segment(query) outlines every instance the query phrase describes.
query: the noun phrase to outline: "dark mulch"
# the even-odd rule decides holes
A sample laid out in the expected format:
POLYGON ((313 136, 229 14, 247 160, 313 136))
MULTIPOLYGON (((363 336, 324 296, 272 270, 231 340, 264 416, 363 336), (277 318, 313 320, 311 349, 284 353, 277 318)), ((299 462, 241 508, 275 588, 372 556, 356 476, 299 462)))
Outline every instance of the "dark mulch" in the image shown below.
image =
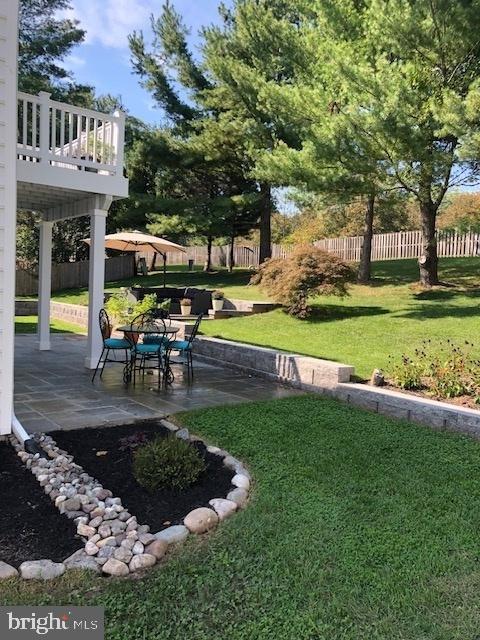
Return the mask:
POLYGON ((24 561, 31 560, 50 559, 56 562, 62 561, 84 545, 76 535, 76 528, 73 522, 59 512, 44 492, 33 475, 24 466, 10 445, 2 441, 0 448, 0 560, 17 567, 24 561))
POLYGON ((162 489, 151 493, 139 485, 132 474, 132 453, 131 449, 121 450, 119 440, 135 434, 144 433, 148 441, 158 435, 166 437, 171 433, 157 422, 145 421, 130 425, 125 425, 92 429, 90 428, 50 433, 59 446, 69 452, 85 471, 100 481, 104 487, 111 490, 115 496, 120 497, 124 506, 133 514, 137 516, 139 523, 150 525, 152 531, 158 531, 172 524, 180 524, 188 512, 195 508, 208 505, 209 500, 216 497, 224 497, 231 489, 232 471, 225 468, 220 457, 208 453, 203 443, 192 443, 201 453, 207 464, 207 469, 195 484, 182 491, 166 490, 162 489), (108 452, 97 457, 97 451, 108 452))

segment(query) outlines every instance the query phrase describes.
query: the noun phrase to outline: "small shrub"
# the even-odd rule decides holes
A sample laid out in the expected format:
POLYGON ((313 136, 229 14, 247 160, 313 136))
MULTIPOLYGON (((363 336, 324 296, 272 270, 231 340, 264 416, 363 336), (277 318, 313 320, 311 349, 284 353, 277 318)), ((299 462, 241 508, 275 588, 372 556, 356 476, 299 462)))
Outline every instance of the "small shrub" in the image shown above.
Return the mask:
POLYGON ((135 450, 133 460, 133 473, 140 485, 151 491, 161 488, 175 489, 182 490, 194 483, 206 468, 205 462, 198 451, 188 443, 183 440, 172 436, 166 438, 158 437, 135 450))
POLYGON ((219 300, 225 299, 224 298, 224 292, 220 290, 214 290, 212 294, 212 299, 219 300))
POLYGON ((297 248, 293 253, 285 258, 271 259, 262 264, 250 282, 259 285, 272 299, 284 305, 287 312, 291 315, 304 319, 310 315, 311 309, 308 304, 308 299, 314 296, 323 295, 334 295, 343 296, 347 294, 347 284, 354 278, 354 272, 352 268, 336 256, 311 246, 297 248))
POLYGON ((112 295, 105 304, 105 308, 108 314, 118 322, 127 323, 131 322, 136 316, 156 308, 156 294, 146 294, 142 301, 133 301, 128 295, 127 290, 123 290, 112 295))

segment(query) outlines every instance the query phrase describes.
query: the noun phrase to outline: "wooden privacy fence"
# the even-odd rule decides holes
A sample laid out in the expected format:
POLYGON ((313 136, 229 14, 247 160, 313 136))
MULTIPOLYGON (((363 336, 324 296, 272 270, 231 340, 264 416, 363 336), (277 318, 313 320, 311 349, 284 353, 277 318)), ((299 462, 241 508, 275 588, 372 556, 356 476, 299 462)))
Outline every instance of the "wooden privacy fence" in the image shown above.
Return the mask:
MULTIPOLYGON (((52 291, 88 286, 89 274, 89 261, 56 264, 52 264, 52 291)), ((105 259, 105 281, 111 281, 120 280, 135 276, 135 263, 134 254, 105 259)), ((16 295, 21 296, 36 295, 38 292, 38 277, 22 269, 17 269, 16 276, 16 295)))
MULTIPOLYGON (((423 246, 422 235, 420 231, 403 231, 399 232, 374 235, 372 245, 372 260, 376 261, 383 260, 411 258, 419 258, 423 253, 423 246)), ((451 231, 437 231, 438 255, 442 257, 471 257, 480 255, 480 234, 471 232, 463 234, 451 231)), ((347 261, 359 261, 363 242, 363 236, 319 240, 313 244, 319 248, 335 254, 347 261)))
MULTIPOLYGON (((421 231, 402 231, 398 232, 374 235, 372 245, 372 261, 412 258, 419 258, 423 253, 423 244, 421 231)), ((480 234, 471 232, 463 234, 450 231, 437 231, 438 253, 440 257, 465 257, 480 256, 480 234)), ((315 246, 319 248, 335 254, 347 261, 359 262, 363 240, 363 236, 324 239, 314 242, 315 246)), ((177 252, 168 254, 168 263, 172 265, 188 264, 189 259, 193 259, 195 265, 203 265, 207 257, 207 246, 202 246, 187 247, 187 253, 177 252)), ((234 266, 246 268, 251 266, 257 267, 259 263, 259 246, 236 245, 234 249, 234 266)), ((212 265, 215 267, 228 266, 229 246, 213 246, 212 251, 212 265)), ((272 258, 285 257, 292 251, 293 245, 285 246, 274 244, 272 248, 272 258)), ((147 265, 151 263, 152 254, 144 254, 147 260, 147 265)))

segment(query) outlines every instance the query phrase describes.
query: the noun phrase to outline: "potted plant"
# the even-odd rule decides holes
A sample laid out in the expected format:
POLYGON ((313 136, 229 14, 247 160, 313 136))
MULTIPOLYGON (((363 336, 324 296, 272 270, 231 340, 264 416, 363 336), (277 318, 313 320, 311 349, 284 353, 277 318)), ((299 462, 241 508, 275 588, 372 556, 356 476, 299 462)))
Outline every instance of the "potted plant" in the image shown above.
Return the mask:
POLYGON ((191 299, 187 298, 184 298, 180 300, 181 315, 184 316, 191 315, 191 309, 192 303, 191 299))
POLYGON ((224 301, 224 294, 223 292, 219 290, 215 290, 212 294, 212 300, 213 310, 215 311, 219 311, 223 309, 224 301))

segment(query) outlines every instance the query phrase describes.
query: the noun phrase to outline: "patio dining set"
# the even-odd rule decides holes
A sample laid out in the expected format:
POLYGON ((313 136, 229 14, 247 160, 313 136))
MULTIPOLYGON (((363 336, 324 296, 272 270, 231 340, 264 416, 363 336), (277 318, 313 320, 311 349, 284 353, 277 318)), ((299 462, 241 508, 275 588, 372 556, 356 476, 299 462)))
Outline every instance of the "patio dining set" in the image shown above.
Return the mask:
POLYGON ((192 347, 202 319, 203 314, 198 315, 190 333, 184 340, 177 339, 178 327, 173 325, 169 315, 155 310, 140 314, 129 323, 116 328, 117 332, 123 333, 123 338, 112 337, 113 326, 105 309, 101 309, 99 316, 99 324, 103 342, 102 351, 92 378, 93 383, 99 371, 102 378, 106 363, 120 363, 124 365, 123 372, 123 380, 125 384, 135 384, 138 376, 144 377, 147 371, 156 371, 158 375, 158 387, 170 384, 174 381, 174 375, 171 364, 179 364, 186 366, 188 380, 193 380, 193 364, 192 347))

